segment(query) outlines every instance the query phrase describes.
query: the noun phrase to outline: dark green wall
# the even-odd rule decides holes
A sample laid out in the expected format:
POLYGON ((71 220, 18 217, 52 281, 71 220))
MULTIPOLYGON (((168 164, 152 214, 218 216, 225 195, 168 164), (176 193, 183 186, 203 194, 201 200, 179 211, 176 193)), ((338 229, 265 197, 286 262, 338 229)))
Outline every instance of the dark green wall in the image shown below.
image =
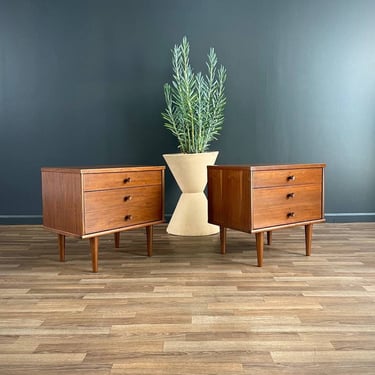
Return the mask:
MULTIPOLYGON (((0 150, 1 166, 0 223, 40 222, 41 208, 40 167, 45 166, 108 164, 165 164, 161 154, 177 151, 175 139, 163 127, 160 113, 164 108, 162 85, 171 77, 170 49, 186 35, 191 43, 191 61, 197 70, 202 70, 209 47, 214 46, 220 61, 228 70, 226 120, 221 136, 211 147, 220 151, 217 163, 297 163, 326 162, 326 211, 330 220, 375 220, 375 2, 371 0, 199 0, 186 1, 178 0, 0 0, 0 150)), ((168 171, 166 189, 166 213, 171 214, 179 194, 178 189, 168 171)))

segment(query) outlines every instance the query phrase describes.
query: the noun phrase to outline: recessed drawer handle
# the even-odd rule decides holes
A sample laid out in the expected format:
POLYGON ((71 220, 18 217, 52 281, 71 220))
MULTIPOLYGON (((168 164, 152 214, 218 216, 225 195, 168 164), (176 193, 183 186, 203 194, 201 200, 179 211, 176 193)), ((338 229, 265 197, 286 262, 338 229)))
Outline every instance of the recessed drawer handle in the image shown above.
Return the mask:
POLYGON ((295 213, 293 212, 288 212, 287 214, 287 218, 291 218, 295 217, 295 213))
POLYGON ((126 196, 124 198, 125 203, 127 201, 128 201, 132 200, 132 196, 130 195, 126 196))
POLYGON ((123 182, 123 183, 127 183, 131 182, 131 179, 132 178, 128 177, 124 179, 123 182))
POLYGON ((287 181, 295 181, 296 179, 297 178, 293 175, 291 175, 287 177, 287 181))
POLYGON ((290 199, 295 197, 295 193, 288 193, 286 197, 288 198, 286 199, 290 199))
POLYGON ((126 215, 124 218, 125 221, 128 221, 132 220, 132 215, 126 215))

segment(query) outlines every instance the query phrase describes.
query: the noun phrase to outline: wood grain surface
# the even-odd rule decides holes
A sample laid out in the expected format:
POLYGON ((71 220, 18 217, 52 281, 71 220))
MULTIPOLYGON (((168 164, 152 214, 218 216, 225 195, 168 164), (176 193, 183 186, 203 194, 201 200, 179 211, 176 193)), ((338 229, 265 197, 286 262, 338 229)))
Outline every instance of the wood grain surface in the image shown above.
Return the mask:
POLYGON ((375 223, 331 224, 314 225, 312 256, 304 256, 304 227, 296 227, 273 232, 272 246, 265 246, 266 262, 262 268, 256 267, 255 237, 238 231, 227 230, 228 252, 221 256, 219 235, 196 237, 168 236, 165 224, 154 226, 153 257, 146 257, 145 228, 122 233, 120 248, 114 247, 112 234, 101 237, 101 272, 96 274, 90 272, 87 263, 90 259, 86 241, 68 237, 66 243, 67 261, 59 262, 56 235, 45 230, 40 226, 0 226, 0 375, 75 375, 165 374, 276 375, 375 375, 375 223))

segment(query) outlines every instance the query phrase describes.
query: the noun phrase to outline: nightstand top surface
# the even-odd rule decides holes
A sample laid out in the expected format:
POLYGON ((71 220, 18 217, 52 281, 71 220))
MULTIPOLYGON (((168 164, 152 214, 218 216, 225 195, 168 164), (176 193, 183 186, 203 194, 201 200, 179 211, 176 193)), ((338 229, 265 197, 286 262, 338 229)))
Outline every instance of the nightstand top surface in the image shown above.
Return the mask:
POLYGON ((114 172, 123 172, 130 171, 134 172, 138 171, 157 170, 164 170, 166 166, 154 166, 132 165, 97 165, 95 166, 79 166, 57 167, 42 167, 41 170, 43 172, 48 172, 71 173, 93 173, 114 172))

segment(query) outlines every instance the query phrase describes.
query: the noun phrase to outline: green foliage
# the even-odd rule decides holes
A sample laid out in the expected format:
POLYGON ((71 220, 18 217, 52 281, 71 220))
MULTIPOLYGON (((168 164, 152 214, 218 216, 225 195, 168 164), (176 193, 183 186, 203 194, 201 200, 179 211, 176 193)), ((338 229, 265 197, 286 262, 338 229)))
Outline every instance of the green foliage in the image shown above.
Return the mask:
POLYGON ((217 70, 217 58, 213 48, 210 49, 206 63, 207 69, 207 73, 204 77, 201 72, 195 74, 190 66, 189 57, 190 47, 186 37, 184 37, 181 45, 175 45, 172 52, 173 80, 171 86, 168 82, 164 86, 164 92, 166 103, 166 110, 161 114, 165 121, 164 126, 172 132, 177 138, 179 143, 178 147, 182 153, 199 153, 207 151, 210 145, 211 141, 217 139, 224 121, 224 109, 226 102, 224 91, 224 84, 226 80, 226 70, 222 65, 217 70))

